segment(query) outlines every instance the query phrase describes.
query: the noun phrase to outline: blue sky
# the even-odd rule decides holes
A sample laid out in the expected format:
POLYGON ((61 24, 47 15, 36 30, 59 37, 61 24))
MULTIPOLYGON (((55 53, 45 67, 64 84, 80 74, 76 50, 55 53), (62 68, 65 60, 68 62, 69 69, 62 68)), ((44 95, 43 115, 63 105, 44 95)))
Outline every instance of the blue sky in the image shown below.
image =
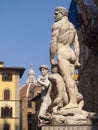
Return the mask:
POLYGON ((67 8, 68 9, 71 0, 0 0, 0 60, 3 61, 5 66, 19 67, 23 67, 26 69, 20 81, 21 85, 23 85, 27 79, 27 75, 30 68, 30 64, 33 64, 33 68, 35 72, 36 76, 36 78, 40 75, 39 66, 43 64, 47 64, 50 68, 49 54, 49 50, 51 38, 51 28, 54 21, 53 12, 54 14, 54 9, 58 6, 63 6, 67 8))

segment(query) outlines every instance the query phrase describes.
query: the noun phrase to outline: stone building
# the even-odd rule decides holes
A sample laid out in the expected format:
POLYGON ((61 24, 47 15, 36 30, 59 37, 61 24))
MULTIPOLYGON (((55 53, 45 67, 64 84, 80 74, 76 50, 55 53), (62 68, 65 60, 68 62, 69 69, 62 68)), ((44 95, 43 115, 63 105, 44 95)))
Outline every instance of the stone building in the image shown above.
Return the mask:
MULTIPOLYGON (((79 70, 79 88, 84 97, 85 104, 84 107, 85 110, 94 112, 98 113, 98 101, 96 100, 98 97, 98 11, 93 17, 89 15, 89 12, 87 12, 87 7, 84 3, 83 0, 78 0, 78 4, 81 10, 82 15, 85 23, 85 29, 83 28, 81 28, 78 32, 80 44, 80 60, 81 66, 79 70)), ((98 1, 96 0, 95 1, 95 3, 98 8, 98 1)))
POLYGON ((8 67, 4 66, 4 63, 0 61, 0 130, 20 130, 20 104, 19 93, 20 83, 20 79, 22 76, 25 70, 25 68, 21 67, 8 67))
POLYGON ((20 104, 21 108, 20 106, 21 110, 20 108, 21 118, 21 130, 35 130, 33 129, 37 130, 38 119, 37 118, 38 112, 40 107, 41 99, 40 100, 41 87, 37 84, 35 76, 35 73, 33 69, 32 65, 30 65, 30 69, 28 73, 28 78, 26 82, 20 89, 20 104))

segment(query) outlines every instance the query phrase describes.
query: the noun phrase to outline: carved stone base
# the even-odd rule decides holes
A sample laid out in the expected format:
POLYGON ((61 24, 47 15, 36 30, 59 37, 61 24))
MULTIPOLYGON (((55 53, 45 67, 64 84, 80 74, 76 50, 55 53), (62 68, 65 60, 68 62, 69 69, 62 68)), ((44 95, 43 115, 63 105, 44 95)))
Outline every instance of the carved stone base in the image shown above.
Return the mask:
POLYGON ((88 119, 87 116, 83 115, 67 116, 64 116, 60 115, 56 116, 58 115, 55 115, 52 123, 58 125, 59 124, 72 125, 72 124, 75 125, 80 125, 85 124, 83 125, 92 124, 91 122, 92 121, 88 119))
POLYGON ((46 125, 48 126, 43 126, 42 125, 41 130, 98 130, 98 125, 65 125, 67 126, 63 125, 55 125, 53 126, 49 125, 51 126, 46 125))
POLYGON ((92 125, 95 121, 95 119, 98 120, 98 116, 94 113, 90 113, 85 111, 78 108, 73 108, 71 109, 65 109, 59 110, 55 113, 52 115, 52 125, 92 125))
POLYGON ((42 123, 38 124, 41 126, 46 125, 90 125, 94 124, 98 125, 98 115, 95 113, 87 112, 78 108, 72 108, 68 109, 62 109, 58 110, 53 113, 49 115, 49 113, 47 116, 47 114, 42 117, 41 120, 42 118, 42 123))

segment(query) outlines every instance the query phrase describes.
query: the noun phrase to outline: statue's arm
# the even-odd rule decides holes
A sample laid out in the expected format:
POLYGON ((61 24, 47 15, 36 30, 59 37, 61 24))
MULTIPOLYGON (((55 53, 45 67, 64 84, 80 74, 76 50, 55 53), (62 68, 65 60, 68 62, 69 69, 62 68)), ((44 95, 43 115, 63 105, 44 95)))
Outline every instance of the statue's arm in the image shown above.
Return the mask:
POLYGON ((50 82, 48 79, 42 78, 39 77, 37 80, 39 84, 45 87, 46 88, 49 86, 50 82))
POLYGON ((55 62, 54 57, 57 51, 57 41, 59 33, 59 30, 58 25, 57 27, 54 23, 52 30, 52 37, 50 45, 50 60, 51 64, 56 64, 56 60, 55 62))
POLYGON ((73 45, 74 43, 74 49, 76 57, 76 61, 75 64, 76 70, 80 65, 79 60, 80 50, 78 37, 76 32, 75 36, 74 41, 73 45))

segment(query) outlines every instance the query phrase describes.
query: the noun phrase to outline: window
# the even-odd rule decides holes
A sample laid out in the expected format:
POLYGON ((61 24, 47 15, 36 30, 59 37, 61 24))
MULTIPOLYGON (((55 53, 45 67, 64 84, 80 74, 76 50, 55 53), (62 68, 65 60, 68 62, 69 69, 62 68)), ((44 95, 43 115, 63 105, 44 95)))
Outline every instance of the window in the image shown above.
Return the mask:
POLYGON ((1 117, 12 117, 12 106, 11 108, 7 107, 1 107, 1 117))
POLYGON ((2 81, 12 81, 12 74, 10 73, 3 73, 2 76, 2 81))
POLYGON ((28 107, 31 108, 32 106, 31 107, 31 102, 32 101, 28 100, 28 107))
POLYGON ((10 98, 10 91, 9 90, 5 90, 4 93, 4 100, 9 100, 10 98))
POLYGON ((28 124, 28 130, 36 130, 37 128, 36 127, 38 123, 37 119, 35 114, 33 114, 30 112, 29 111, 27 115, 28 117, 27 116, 28 124))
POLYGON ((28 120, 32 119, 32 113, 30 111, 28 114, 28 120))
POLYGON ((4 129, 2 130, 10 130, 9 124, 5 123, 4 125, 4 129))

